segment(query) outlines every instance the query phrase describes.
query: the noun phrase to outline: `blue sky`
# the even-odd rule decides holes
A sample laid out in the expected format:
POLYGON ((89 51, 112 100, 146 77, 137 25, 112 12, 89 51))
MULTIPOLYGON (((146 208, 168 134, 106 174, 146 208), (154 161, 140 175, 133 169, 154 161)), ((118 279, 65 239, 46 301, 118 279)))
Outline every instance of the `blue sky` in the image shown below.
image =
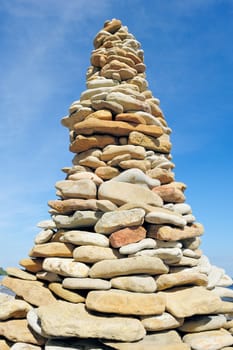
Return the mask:
POLYGON ((232 155, 233 133, 233 0, 97 0, 0 0, 0 77, 0 110, 1 114, 0 133, 1 190, 0 203, 0 266, 16 266, 20 259, 26 257, 39 230, 36 226, 37 222, 49 218, 47 201, 56 198, 54 184, 65 177, 60 168, 70 166, 73 155, 68 150, 68 132, 60 123, 60 119, 67 114, 68 106, 78 98, 85 87, 85 75, 89 62, 93 38, 102 27, 105 20, 118 17, 140 41, 144 50, 149 86, 155 97, 159 98, 168 123, 172 130, 172 153, 175 164, 176 180, 187 184, 186 196, 195 216, 205 227, 202 248, 212 263, 225 268, 227 273, 233 275, 233 159, 232 155))

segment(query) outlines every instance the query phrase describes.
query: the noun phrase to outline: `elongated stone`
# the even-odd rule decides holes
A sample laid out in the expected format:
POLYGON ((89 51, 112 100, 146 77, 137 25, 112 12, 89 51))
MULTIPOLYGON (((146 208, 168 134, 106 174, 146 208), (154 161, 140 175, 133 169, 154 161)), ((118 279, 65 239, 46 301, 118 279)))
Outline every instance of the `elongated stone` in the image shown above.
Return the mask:
POLYGON ((129 135, 129 144, 134 145, 141 146, 147 149, 153 150, 162 153, 169 153, 171 149, 171 144, 168 136, 166 135, 165 134, 157 138, 148 135, 144 135, 143 133, 136 131, 132 131, 129 135))
POLYGON ((133 292, 146 293, 151 293, 155 292, 157 288, 156 283, 153 277, 146 275, 134 275, 132 276, 128 276, 116 277, 111 279, 111 284, 113 288, 129 291, 133 292))
POLYGON ((61 283, 50 283, 49 286, 48 286, 51 291, 60 298, 67 301, 74 303, 76 303, 85 302, 85 298, 81 295, 76 292, 68 291, 70 290, 65 289, 61 283))
POLYGON ((146 249, 152 249, 156 247, 156 242, 154 239, 148 238, 146 238, 139 241, 140 242, 132 243, 128 244, 121 247, 120 246, 119 252, 122 254, 127 254, 125 255, 132 254, 133 254, 141 250, 146 249))
POLYGON ((149 223, 158 224, 170 224, 176 226, 184 227, 186 225, 186 221, 181 215, 177 213, 177 214, 167 209, 163 208, 154 208, 154 210, 149 213, 145 216, 145 221, 149 223))
POLYGON ((78 198, 91 199, 95 199, 96 197, 96 186, 94 182, 92 180, 88 179, 82 179, 80 180, 75 181, 69 180, 64 180, 56 182, 55 187, 60 191, 62 196, 65 198, 78 198))
POLYGON ((57 258, 53 257, 55 258, 45 258, 43 264, 43 269, 49 272, 53 272, 63 276, 78 277, 88 277, 89 267, 83 263, 77 262, 76 263, 73 259, 67 258, 57 258))
POLYGON ((112 313, 126 315, 148 315, 161 314, 165 309, 165 299, 161 296, 157 294, 153 293, 136 293, 125 291, 112 289, 108 291, 92 291, 88 293, 86 301, 86 305, 88 309, 95 311, 107 313, 112 313))
POLYGON ((223 315, 210 315, 206 316, 194 316, 191 318, 186 318, 184 324, 178 328, 182 331, 188 333, 207 331, 211 330, 220 329, 223 327, 226 322, 226 317, 223 315))
POLYGON ((231 334, 227 331, 223 329, 219 329, 221 330, 216 330, 201 332, 193 334, 188 334, 183 337, 183 341, 191 346, 192 349, 197 350, 201 350, 204 348, 213 350, 217 350, 221 349, 225 346, 228 346, 233 345, 233 338, 231 334))
POLYGON ((149 228, 148 233, 149 237, 159 239, 159 240, 176 241, 202 235, 204 231, 203 226, 199 223, 195 223, 190 226, 185 226, 182 228, 175 228, 168 226, 154 225, 150 225, 149 228))
POLYGON ((90 119, 80 122, 74 125, 74 129, 76 133, 86 135, 91 135, 94 133, 107 134, 115 136, 127 136, 130 132, 134 130, 134 127, 130 124, 125 122, 115 121, 100 120, 95 118, 90 118, 90 119))
POLYGON ((132 158, 137 159, 143 159, 146 157, 146 153, 144 148, 140 146, 128 145, 109 145, 104 148, 102 153, 101 158, 103 161, 109 161, 116 157, 116 156, 120 156, 125 154, 129 154, 132 158))
POLYGON ((57 228, 66 228, 70 229, 75 228, 92 226, 96 224, 97 221, 101 218, 102 214, 101 212, 95 211, 90 211, 86 210, 88 211, 76 211, 72 216, 60 215, 54 215, 53 217, 54 221, 56 224, 57 228))
POLYGON ((104 235, 98 233, 86 231, 71 230, 73 231, 69 231, 65 232, 62 238, 62 241, 73 243, 73 244, 82 246, 83 245, 90 245, 104 247, 108 247, 109 245, 109 239, 104 235))
POLYGON ((103 290, 107 289, 106 290, 111 288, 111 282, 103 279, 91 278, 64 278, 63 283, 62 282, 63 287, 69 289, 92 290, 96 290, 100 289, 103 290))
POLYGON ((116 140, 114 136, 108 135, 96 135, 98 134, 90 136, 78 135, 72 143, 69 148, 71 152, 77 153, 89 150, 90 149, 97 147, 99 148, 103 148, 108 145, 117 143, 116 142, 116 140))
POLYGON ((162 290, 177 286, 192 285, 203 286, 207 286, 208 281, 208 277, 204 274, 197 272, 193 272, 191 271, 187 273, 187 271, 179 271, 181 272, 174 273, 170 273, 165 275, 161 275, 157 278, 156 279, 158 290, 162 290))
POLYGON ((152 188, 160 185, 160 183, 158 180, 154 179, 153 179, 147 175, 142 171, 141 170, 136 168, 134 168, 124 171, 119 175, 113 178, 112 181, 122 182, 138 184, 142 184, 146 185, 150 188, 152 188))
POLYGON ((120 230, 114 232, 109 236, 110 245, 115 248, 118 248, 128 244, 137 242, 143 240, 146 236, 146 231, 144 227, 140 226, 133 226, 131 227, 126 227, 120 230))
POLYGON ((125 317, 117 317, 113 316, 107 317, 96 316, 87 311, 83 303, 77 304, 58 301, 45 307, 40 307, 37 312, 39 318, 41 323, 41 327, 44 333, 49 337, 68 337, 91 338, 100 338, 116 340, 127 342, 128 340, 130 342, 138 340, 145 336, 145 330, 140 321, 139 320, 125 317))
POLYGON ((88 263, 94 263, 98 261, 105 260, 118 259, 122 257, 118 250, 106 247, 100 247, 100 245, 97 249, 95 246, 91 246, 85 245, 86 246, 81 246, 74 249, 73 253, 73 257, 75 261, 83 262, 88 263))
POLYGON ((120 260, 106 260, 95 263, 90 269, 89 276, 93 278, 111 278, 117 276, 131 275, 140 274, 145 274, 154 275, 158 274, 167 273, 168 269, 161 259, 153 257, 141 256, 136 257, 119 259, 120 260))
POLYGON ((34 257, 72 257, 73 255, 73 251, 74 247, 72 244, 57 242, 49 242, 51 243, 39 244, 35 245, 31 250, 29 253, 29 256, 34 257))
POLYGON ((23 280, 35 281, 36 279, 36 277, 32 274, 22 270, 16 267, 8 267, 7 266, 6 271, 9 276, 16 277, 23 280))
POLYGON ((183 324, 184 320, 183 318, 176 318, 170 314, 166 312, 162 313, 164 314, 153 316, 143 316, 141 317, 141 321, 146 330, 151 332, 152 331, 160 331, 168 329, 172 329, 180 327, 183 324))
POLYGON ((3 321, 4 321, 11 318, 22 318, 26 317, 27 312, 32 308, 32 306, 23 300, 8 300, 4 302, 1 302, 0 305, 0 320, 3 321))

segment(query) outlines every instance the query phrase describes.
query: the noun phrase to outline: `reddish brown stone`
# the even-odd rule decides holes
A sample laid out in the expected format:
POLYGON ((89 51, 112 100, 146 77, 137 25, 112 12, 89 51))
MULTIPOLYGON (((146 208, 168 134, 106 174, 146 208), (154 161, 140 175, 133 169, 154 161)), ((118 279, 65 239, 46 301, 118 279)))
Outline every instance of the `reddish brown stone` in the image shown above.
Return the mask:
POLYGON ((176 187, 171 184, 166 184, 168 185, 164 185, 153 188, 152 191, 156 193, 166 202, 178 203, 182 203, 185 201, 185 197, 183 193, 180 189, 176 187))
POLYGON ((148 235, 149 237, 161 240, 172 241, 176 241, 193 237, 199 236, 203 234, 204 230, 203 226, 199 223, 195 223, 190 226, 186 226, 183 228, 174 228, 170 226, 166 225, 167 226, 155 225, 149 225, 148 235))
POLYGON ((146 229, 141 226, 134 226, 130 227, 127 227, 123 229, 116 231, 115 232, 111 234, 110 238, 109 238, 111 246, 115 248, 119 248, 120 247, 128 244, 137 242, 145 238, 146 236, 146 229))

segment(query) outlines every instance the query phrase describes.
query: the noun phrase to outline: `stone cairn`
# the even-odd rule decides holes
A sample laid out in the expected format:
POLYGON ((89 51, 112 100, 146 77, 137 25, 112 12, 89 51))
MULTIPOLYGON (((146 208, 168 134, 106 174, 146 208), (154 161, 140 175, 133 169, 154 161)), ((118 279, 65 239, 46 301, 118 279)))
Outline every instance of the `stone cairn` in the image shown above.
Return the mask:
POLYGON ((233 280, 222 269, 212 265, 199 248, 203 231, 202 225, 196 221, 189 204, 185 203, 185 183, 175 181, 170 153, 171 147, 169 135, 171 131, 166 122, 158 100, 148 88, 140 43, 135 38, 119 20, 114 19, 105 23, 103 28, 94 39, 94 50, 91 55, 91 66, 87 71, 87 88, 69 109, 69 116, 62 118, 62 124, 70 130, 70 151, 75 153, 72 167, 62 168, 67 177, 55 184, 59 199, 49 201, 51 219, 40 222, 38 226, 41 230, 35 238, 35 243, 28 256, 20 261, 21 268, 7 267, 7 275, 1 284, 13 291, 15 296, 0 294, 0 350, 7 350, 118 349, 137 350, 206 350, 233 349, 233 303, 225 298, 233 299, 233 292, 228 288, 233 280))

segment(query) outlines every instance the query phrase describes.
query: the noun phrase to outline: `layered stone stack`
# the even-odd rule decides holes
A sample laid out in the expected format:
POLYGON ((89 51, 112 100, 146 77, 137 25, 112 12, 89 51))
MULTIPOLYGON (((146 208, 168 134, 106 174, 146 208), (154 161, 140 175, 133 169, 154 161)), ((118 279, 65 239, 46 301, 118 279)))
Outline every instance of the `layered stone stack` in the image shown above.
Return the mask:
POLYGON ((0 350, 27 350, 97 349, 158 350, 204 350, 233 349, 233 322, 231 318, 233 302, 224 301, 224 297, 233 298, 233 293, 226 287, 232 284, 232 279, 222 269, 212 265, 200 249, 200 237, 203 233, 202 225, 197 223, 190 206, 185 201, 185 183, 175 181, 171 154, 170 129, 167 124, 157 98, 153 97, 145 77, 145 66, 140 44, 120 21, 115 19, 106 23, 94 40, 94 50, 91 56, 91 66, 87 72, 87 90, 82 93, 80 99, 71 105, 68 116, 62 119, 62 124, 70 130, 70 151, 75 153, 72 166, 62 169, 66 174, 65 180, 58 181, 55 185, 59 199, 49 201, 51 219, 39 223, 40 231, 35 239, 35 243, 27 258, 20 260, 21 268, 7 268, 8 275, 1 284, 15 292, 16 297, 0 295, 0 350))

